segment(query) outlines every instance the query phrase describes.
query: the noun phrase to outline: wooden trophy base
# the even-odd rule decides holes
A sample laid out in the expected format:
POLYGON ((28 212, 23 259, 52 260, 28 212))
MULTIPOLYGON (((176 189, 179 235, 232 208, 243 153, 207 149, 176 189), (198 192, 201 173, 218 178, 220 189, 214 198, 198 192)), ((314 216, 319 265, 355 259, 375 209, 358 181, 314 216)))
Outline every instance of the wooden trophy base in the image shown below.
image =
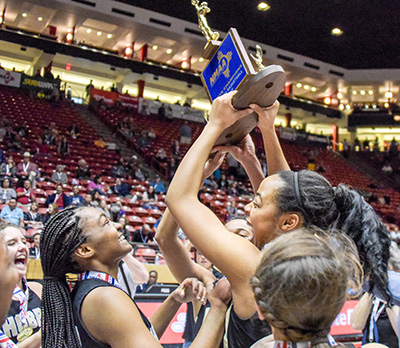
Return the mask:
MULTIPOLYGON (((237 92, 232 99, 232 105, 237 109, 245 109, 251 104, 256 104, 262 107, 269 107, 275 102, 284 88, 286 80, 286 76, 282 67, 277 65, 271 65, 260 71, 254 75, 248 75, 240 85, 237 92)), ((237 144, 241 142, 247 134, 248 134, 257 126, 258 120, 258 115, 254 112, 236 122, 222 133, 217 140, 215 145, 237 144)))

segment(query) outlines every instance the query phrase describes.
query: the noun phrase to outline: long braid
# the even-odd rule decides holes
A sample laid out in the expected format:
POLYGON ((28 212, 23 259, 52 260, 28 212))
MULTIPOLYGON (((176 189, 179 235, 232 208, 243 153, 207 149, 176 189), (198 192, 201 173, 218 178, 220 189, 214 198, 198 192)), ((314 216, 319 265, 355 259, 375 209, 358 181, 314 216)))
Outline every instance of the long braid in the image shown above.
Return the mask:
POLYGON ((65 275, 69 273, 79 272, 78 265, 72 261, 71 256, 78 246, 82 244, 85 240, 80 227, 80 218, 77 212, 82 208, 72 207, 64 210, 58 213, 50 219, 43 230, 40 247, 44 279, 42 294, 42 347, 45 348, 79 348, 81 345, 75 327, 73 315, 73 309, 70 294, 65 275))

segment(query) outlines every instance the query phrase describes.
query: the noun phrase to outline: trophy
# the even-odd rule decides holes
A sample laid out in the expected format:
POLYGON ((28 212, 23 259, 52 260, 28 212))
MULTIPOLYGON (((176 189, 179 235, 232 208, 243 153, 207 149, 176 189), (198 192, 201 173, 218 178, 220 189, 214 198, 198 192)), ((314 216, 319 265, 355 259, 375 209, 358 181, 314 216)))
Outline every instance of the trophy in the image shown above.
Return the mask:
MULTIPOLYGON (((231 28, 222 42, 218 41, 220 33, 212 31, 207 22, 206 15, 210 10, 206 1, 199 4, 199 0, 191 0, 197 11, 199 26, 207 41, 204 51, 203 57, 209 61, 201 76, 202 81, 211 101, 220 96, 234 90, 238 90, 232 99, 232 106, 237 109, 244 109, 253 103, 265 107, 271 106, 279 96, 284 87, 286 80, 285 72, 281 66, 277 65, 263 66, 262 61, 262 48, 257 45, 256 56, 251 55, 258 71, 254 67, 235 28, 231 28)), ((215 145, 234 144, 238 143, 258 125, 258 115, 254 112, 239 120, 223 132, 216 141, 215 145)))

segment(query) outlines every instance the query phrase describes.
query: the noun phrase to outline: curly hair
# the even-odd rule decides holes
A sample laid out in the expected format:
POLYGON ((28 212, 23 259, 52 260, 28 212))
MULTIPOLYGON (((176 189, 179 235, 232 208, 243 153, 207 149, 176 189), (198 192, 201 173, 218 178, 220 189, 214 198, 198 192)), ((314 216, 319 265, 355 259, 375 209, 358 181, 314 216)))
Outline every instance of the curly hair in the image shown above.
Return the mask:
POLYGON ((42 348, 49 348, 60 347, 69 348, 78 348, 81 346, 75 327, 70 292, 66 280, 66 273, 76 273, 80 271, 78 264, 72 260, 72 256, 77 247, 81 245, 86 239, 82 229, 81 218, 78 213, 84 208, 70 207, 59 212, 45 225, 40 243, 41 260, 44 274, 42 296, 42 348))
POLYGON ((375 285, 386 301, 391 302, 391 297, 388 287, 388 266, 390 239, 387 230, 373 209, 358 192, 342 184, 334 187, 320 174, 305 169, 297 173, 289 171, 277 173, 284 184, 277 194, 277 200, 279 213, 290 212, 298 212, 302 214, 305 226, 314 225, 322 229, 334 228, 346 234, 353 240, 357 247, 361 263, 365 274, 370 276, 370 292, 375 285))
POLYGON ((267 246, 263 253, 262 260, 251 281, 256 300, 261 312, 267 321, 293 342, 310 341, 314 345, 320 345, 326 338, 333 322, 343 306, 347 298, 348 290, 351 286, 354 290, 359 290, 362 278, 362 269, 358 260, 356 248, 350 238, 333 232, 328 235, 320 230, 313 227, 307 227, 280 236, 267 246))

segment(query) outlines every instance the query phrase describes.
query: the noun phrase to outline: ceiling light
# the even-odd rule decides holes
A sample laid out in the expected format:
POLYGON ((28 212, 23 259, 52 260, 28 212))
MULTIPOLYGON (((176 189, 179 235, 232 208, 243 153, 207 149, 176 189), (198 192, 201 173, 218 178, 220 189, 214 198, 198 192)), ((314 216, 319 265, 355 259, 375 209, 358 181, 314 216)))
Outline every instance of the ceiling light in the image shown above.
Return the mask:
POLYGON ((357 95, 357 91, 353 90, 355 91, 352 91, 353 96, 354 95, 357 95))
POLYGON ((102 34, 101 30, 100 32, 99 30, 97 33, 98 36, 101 36, 102 34))
POLYGON ((393 97, 393 93, 391 91, 387 91, 385 94, 385 96, 387 99, 391 99, 393 97))
POLYGON ((260 11, 266 11, 270 9, 270 7, 267 3, 263 2, 262 2, 258 4, 257 9, 260 11))
POLYGON ((316 87, 312 87, 311 90, 312 92, 316 92, 317 90, 317 88, 316 87))
POLYGON ((369 109, 369 105, 367 104, 363 107, 365 107, 365 109, 369 109))
POLYGON ((173 53, 172 52, 172 49, 170 48, 168 49, 167 49, 166 53, 169 54, 173 53))
POLYGON ((159 49, 158 48, 158 46, 157 45, 153 45, 152 49, 155 50, 159 49))
POLYGON ((22 17, 25 17, 23 18, 27 17, 27 13, 22 13, 22 17))
POLYGON ((361 90, 360 93, 361 95, 365 95, 367 93, 363 90, 361 90))
POLYGON ((43 17, 38 17, 38 21, 43 21, 43 17))
POLYGON ((384 106, 386 108, 390 107, 389 106, 389 103, 385 103, 384 106))
POLYGON ((343 34, 343 31, 342 30, 338 28, 333 28, 335 29, 332 29, 331 33, 333 34, 331 35, 338 36, 339 36, 343 34))
POLYGON ((297 82, 296 87, 301 88, 302 86, 302 84, 300 83, 298 83, 297 82))
POLYGON ((182 62, 181 66, 184 70, 185 69, 189 68, 189 65, 188 60, 187 62, 186 60, 182 62))
POLYGON ((303 88, 306 90, 309 90, 310 88, 310 86, 306 85, 305 84, 303 88))
POLYGON ((350 108, 351 108, 349 104, 347 104, 345 108, 346 110, 350 110, 350 108))
POLYGON ((373 91, 371 90, 369 90, 368 93, 369 95, 373 95, 373 91))
POLYGON ((342 112, 343 111, 345 107, 342 103, 341 105, 340 103, 339 108, 342 112))
POLYGON ((88 32, 86 33, 91 33, 93 31, 90 29, 85 30, 88 32))
POLYGON ((325 97, 324 99, 324 103, 328 105, 331 103, 331 98, 329 97, 325 97))
POLYGON ((376 104, 373 104, 372 107, 374 109, 378 108, 377 107, 376 104))
POLYGON ((111 39, 109 38, 112 38, 113 35, 112 34, 108 34, 107 37, 107 38, 111 39))

